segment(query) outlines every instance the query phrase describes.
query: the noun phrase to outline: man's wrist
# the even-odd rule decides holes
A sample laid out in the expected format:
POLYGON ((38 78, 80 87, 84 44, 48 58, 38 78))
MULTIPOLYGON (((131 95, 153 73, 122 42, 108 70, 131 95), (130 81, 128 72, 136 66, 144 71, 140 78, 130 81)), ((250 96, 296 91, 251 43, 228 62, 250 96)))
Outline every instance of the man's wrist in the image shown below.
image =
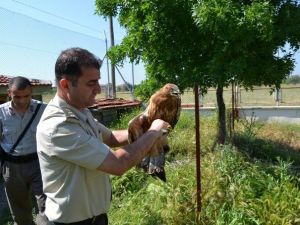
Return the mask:
POLYGON ((163 131, 162 130, 158 130, 152 129, 150 128, 147 133, 149 133, 149 135, 152 135, 157 138, 161 137, 163 135, 163 131))

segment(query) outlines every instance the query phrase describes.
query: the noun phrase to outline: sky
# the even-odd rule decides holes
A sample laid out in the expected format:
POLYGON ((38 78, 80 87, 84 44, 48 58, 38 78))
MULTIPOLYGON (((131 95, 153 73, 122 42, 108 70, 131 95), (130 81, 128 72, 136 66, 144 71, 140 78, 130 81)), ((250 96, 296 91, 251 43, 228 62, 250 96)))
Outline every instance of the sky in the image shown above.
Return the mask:
MULTIPOLYGON (((106 50, 106 38, 110 47, 109 26, 108 21, 102 17, 95 14, 95 0, 0 0, 0 74, 11 76, 24 76, 37 79, 54 81, 54 68, 55 62, 60 52, 66 48, 75 47, 79 47, 87 49, 100 58, 104 57, 106 50)), ((137 84, 146 78, 143 64, 133 66, 129 63, 125 63, 123 67, 119 69, 126 82, 133 83, 132 75, 134 74, 134 83, 137 84)), ((119 25, 116 19, 114 19, 114 26, 115 44, 120 43, 126 32, 119 25)), ((101 70, 101 78, 100 83, 105 84, 111 79, 107 71, 107 65, 105 60, 101 70)), ((295 69, 292 74, 296 74, 300 75, 300 51, 295 58, 296 64, 295 69)), ((116 84, 124 84, 123 80, 116 69, 116 84)))
MULTIPOLYGON (((50 80, 54 85, 54 68, 55 62, 60 52, 65 49, 72 47, 79 47, 87 49, 100 58, 104 57, 106 50, 106 38, 107 36, 108 49, 110 45, 109 22, 100 16, 95 14, 95 0, 0 0, 0 74, 10 76, 27 76, 25 77, 46 80, 50 80)), ((133 65, 127 62, 123 67, 118 67, 119 70, 126 82, 133 83, 132 74, 134 74, 134 83, 138 85, 145 77, 144 65, 133 65)), ((119 25, 116 19, 114 19, 114 34, 115 44, 120 43, 126 32, 119 25)), ((111 78, 107 71, 106 59, 101 69, 101 78, 100 83, 106 84, 111 78)), ((116 69, 116 84, 123 84, 124 82, 116 69)))

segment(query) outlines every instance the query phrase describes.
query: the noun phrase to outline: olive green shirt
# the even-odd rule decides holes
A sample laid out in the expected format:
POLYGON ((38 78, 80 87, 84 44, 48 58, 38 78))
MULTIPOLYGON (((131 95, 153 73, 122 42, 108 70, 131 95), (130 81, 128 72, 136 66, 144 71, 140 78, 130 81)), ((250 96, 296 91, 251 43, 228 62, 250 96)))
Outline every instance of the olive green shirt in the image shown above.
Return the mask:
POLYGON ((96 169, 104 160, 111 149, 103 143, 102 138, 111 136, 111 131, 94 119, 88 109, 80 111, 69 105, 63 100, 57 96, 49 102, 37 127, 37 146, 42 176, 44 192, 47 196, 45 212, 50 221, 65 223, 75 222, 87 219, 107 212, 110 205, 111 197, 111 187, 109 175, 96 169))

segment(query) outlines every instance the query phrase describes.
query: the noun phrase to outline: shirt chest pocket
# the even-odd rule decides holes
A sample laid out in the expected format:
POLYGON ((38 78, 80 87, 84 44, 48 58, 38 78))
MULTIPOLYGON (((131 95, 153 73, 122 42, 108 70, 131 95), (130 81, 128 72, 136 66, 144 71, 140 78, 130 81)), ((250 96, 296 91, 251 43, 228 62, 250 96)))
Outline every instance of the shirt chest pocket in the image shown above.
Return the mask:
MULTIPOLYGON (((13 123, 12 124, 9 120, 3 122, 3 132, 2 134, 7 141, 12 144, 12 142, 13 144, 16 140, 21 134, 25 128, 22 129, 13 123)), ((22 140, 26 140, 28 142, 33 143, 35 142, 36 130, 36 126, 32 126, 32 124, 27 130, 22 140)))
POLYGON ((8 123, 6 124, 4 123, 2 134, 2 135, 7 141, 11 143, 14 142, 14 141, 17 137, 16 138, 18 130, 17 127, 12 124, 8 123))

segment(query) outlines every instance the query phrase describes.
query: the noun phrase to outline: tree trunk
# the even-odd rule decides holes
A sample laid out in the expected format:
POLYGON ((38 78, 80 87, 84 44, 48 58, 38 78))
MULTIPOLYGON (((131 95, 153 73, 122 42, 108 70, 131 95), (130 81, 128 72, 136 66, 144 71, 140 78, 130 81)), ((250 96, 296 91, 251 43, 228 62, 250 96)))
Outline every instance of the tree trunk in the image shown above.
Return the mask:
POLYGON ((218 108, 218 129, 217 140, 218 144, 223 144, 225 143, 226 135, 226 123, 225 110, 225 106, 223 96, 223 87, 218 86, 216 91, 216 95, 218 108))

